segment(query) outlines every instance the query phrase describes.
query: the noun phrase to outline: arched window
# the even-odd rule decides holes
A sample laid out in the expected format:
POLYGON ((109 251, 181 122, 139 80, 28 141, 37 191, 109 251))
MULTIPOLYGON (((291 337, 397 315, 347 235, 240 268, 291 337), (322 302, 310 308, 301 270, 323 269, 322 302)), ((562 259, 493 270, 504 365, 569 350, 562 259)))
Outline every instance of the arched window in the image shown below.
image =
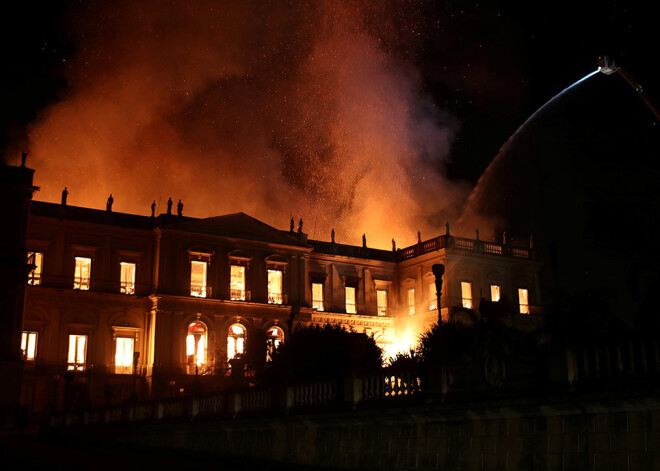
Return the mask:
POLYGON ((246 331, 245 327, 240 324, 234 324, 229 328, 227 340, 227 360, 231 360, 245 353, 245 349, 246 331))
POLYGON ((284 339, 284 332, 280 327, 274 326, 268 329, 267 336, 267 361, 271 361, 273 353, 279 346, 284 339))
POLYGON ((199 374, 201 370, 206 364, 207 334, 207 328, 205 324, 200 321, 193 321, 188 327, 186 342, 187 370, 187 374, 199 374))

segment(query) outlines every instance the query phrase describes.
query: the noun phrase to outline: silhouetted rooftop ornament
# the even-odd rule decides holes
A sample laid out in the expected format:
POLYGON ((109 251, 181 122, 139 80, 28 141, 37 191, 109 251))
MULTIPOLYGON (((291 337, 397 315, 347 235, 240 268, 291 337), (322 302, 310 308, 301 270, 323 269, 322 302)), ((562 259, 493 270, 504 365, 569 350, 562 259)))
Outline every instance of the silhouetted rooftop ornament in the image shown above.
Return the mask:
POLYGON ((110 212, 112 211, 112 207, 114 200, 112 196, 112 194, 111 193, 107 200, 106 207, 106 211, 110 212))
POLYGON ((422 242, 421 235, 421 231, 418 231, 417 235, 418 237, 418 244, 421 244, 422 242))
POLYGON ((366 234, 363 233, 362 238, 362 244, 363 248, 367 248, 366 239, 366 234))
POLYGON ((155 217, 156 208, 156 204, 155 199, 152 203, 151 208, 151 217, 155 217))
POLYGON ((394 238, 392 238, 392 251, 395 252, 396 252, 396 243, 394 238))
POLYGON ((291 217, 290 224, 290 233, 292 233, 294 232, 294 228, 295 222, 293 217, 291 217))
POLYGON ((24 150, 22 153, 21 160, 21 167, 25 167, 26 165, 27 154, 24 150))
POLYGON ((62 192, 61 199, 61 203, 63 206, 67 204, 67 200, 69 192, 68 193, 67 188, 66 186, 62 192))
POLYGON ((177 212, 178 216, 182 216, 183 214, 183 206, 184 206, 180 198, 179 201, 177 205, 177 212))
POLYGON ((299 221, 298 228, 298 232, 299 234, 302 233, 303 225, 303 221, 302 217, 299 221))
POLYGON ((480 240, 480 237, 479 230, 480 229, 476 228, 475 232, 476 234, 475 240, 476 238, 476 240, 480 240))
POLYGON ((450 235, 450 223, 447 221, 445 225, 446 229, 446 233, 445 235, 449 237, 450 235))
POLYGON ((171 215, 172 213, 172 207, 173 203, 171 197, 168 199, 167 206, 167 215, 171 215))
POLYGON ((335 230, 334 227, 331 231, 331 243, 335 243, 335 230))

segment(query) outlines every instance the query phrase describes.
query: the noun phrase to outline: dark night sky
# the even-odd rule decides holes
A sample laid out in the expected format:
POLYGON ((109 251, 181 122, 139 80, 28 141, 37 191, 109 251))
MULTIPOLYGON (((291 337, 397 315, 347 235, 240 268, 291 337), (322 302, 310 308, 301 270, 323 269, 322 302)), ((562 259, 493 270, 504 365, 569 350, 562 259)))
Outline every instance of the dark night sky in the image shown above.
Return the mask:
MULTIPOLYGON (((503 143, 530 114, 556 93, 595 68, 597 55, 604 54, 615 56, 652 95, 657 95, 660 74, 657 62, 649 57, 654 45, 658 45, 649 12, 619 1, 604 1, 595 6, 565 1, 548 3, 528 2, 487 2, 483 4, 457 0, 427 4, 429 22, 423 29, 422 43, 411 58, 422 71, 425 85, 439 107, 446 109, 459 118, 461 125, 452 153, 452 162, 448 168, 449 176, 475 181, 503 143)), ((67 21, 71 13, 81 8, 80 1, 26 2, 15 3, 12 13, 3 15, 1 24, 3 73, 0 82, 0 127, 2 131, 0 147, 10 149, 24 136, 26 124, 33 120, 37 112, 66 91, 65 70, 80 44, 75 43, 67 21)))

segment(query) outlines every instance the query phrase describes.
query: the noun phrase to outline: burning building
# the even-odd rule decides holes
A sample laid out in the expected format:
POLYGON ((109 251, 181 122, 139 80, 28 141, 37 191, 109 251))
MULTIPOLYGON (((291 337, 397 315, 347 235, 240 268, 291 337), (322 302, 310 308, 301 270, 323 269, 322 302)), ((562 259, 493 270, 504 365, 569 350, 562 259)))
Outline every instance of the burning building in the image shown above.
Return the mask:
POLYGON ((304 231, 302 223, 281 231, 243 213, 199 219, 168 213, 148 216, 114 212, 110 201, 105 210, 70 206, 64 194, 61 204, 31 201, 26 231, 26 293, 20 345, 24 366, 21 400, 36 412, 85 404, 100 404, 123 400, 133 395, 152 397, 184 393, 192 388, 212 388, 218 377, 225 377, 250 350, 266 356, 298 326, 334 324, 372 337, 390 355, 411 347, 419 334, 439 318, 447 320, 478 307, 480 299, 496 301, 506 297, 518 304, 513 322, 522 327, 537 324, 540 291, 532 248, 452 236, 447 225, 446 233, 401 249, 383 250, 368 247, 366 236, 361 247, 334 242, 334 233, 329 241, 311 240, 304 231), (445 266, 442 289, 438 300, 433 268, 437 263, 445 266))

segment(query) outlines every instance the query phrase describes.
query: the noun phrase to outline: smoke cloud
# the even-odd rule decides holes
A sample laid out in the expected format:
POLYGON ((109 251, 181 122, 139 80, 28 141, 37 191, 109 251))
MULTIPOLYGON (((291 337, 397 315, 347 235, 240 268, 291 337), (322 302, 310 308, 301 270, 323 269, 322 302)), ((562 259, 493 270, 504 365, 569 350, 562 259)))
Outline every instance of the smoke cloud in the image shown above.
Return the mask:
POLYGON ((439 234, 445 221, 455 219, 470 188, 444 178, 443 170, 458 123, 423 93, 421 76, 415 65, 420 29, 424 27, 423 9, 405 2, 340 2, 208 1, 163 3, 157 2, 94 3, 71 15, 70 22, 78 50, 70 65, 69 86, 61 100, 44 110, 29 131, 30 166, 36 169, 36 184, 42 187, 36 199, 57 202, 65 185, 72 205, 102 208, 112 192, 116 211, 149 214, 151 201, 156 200, 163 212, 168 197, 183 201, 186 216, 206 217, 242 211, 279 228, 287 228, 289 217, 303 218, 309 237, 328 240, 331 227, 336 229, 338 242, 360 244, 364 232, 369 246, 389 248, 391 237, 401 246, 415 242, 418 229, 425 239, 439 234))

